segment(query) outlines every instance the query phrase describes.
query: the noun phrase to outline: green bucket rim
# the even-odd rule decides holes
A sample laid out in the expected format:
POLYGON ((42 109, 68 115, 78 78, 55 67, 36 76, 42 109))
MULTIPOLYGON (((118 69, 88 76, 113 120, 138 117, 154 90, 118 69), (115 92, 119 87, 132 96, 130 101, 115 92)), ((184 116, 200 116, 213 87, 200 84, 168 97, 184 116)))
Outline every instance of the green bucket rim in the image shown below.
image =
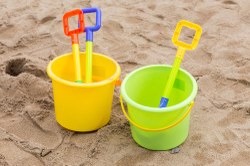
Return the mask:
POLYGON ((122 82, 121 88, 121 92, 122 96, 126 102, 135 107, 145 111, 152 112, 169 112, 177 110, 186 106, 191 103, 194 99, 197 93, 198 89, 197 83, 193 76, 188 72, 185 70, 180 68, 179 70, 183 72, 190 77, 191 80, 193 84, 193 89, 191 93, 188 98, 187 98, 183 101, 182 102, 172 106, 164 108, 160 108, 145 106, 137 103, 132 100, 127 94, 125 88, 126 83, 131 75, 135 74, 135 73, 148 68, 157 67, 173 67, 170 65, 150 65, 148 66, 142 67, 135 70, 128 74, 122 82))

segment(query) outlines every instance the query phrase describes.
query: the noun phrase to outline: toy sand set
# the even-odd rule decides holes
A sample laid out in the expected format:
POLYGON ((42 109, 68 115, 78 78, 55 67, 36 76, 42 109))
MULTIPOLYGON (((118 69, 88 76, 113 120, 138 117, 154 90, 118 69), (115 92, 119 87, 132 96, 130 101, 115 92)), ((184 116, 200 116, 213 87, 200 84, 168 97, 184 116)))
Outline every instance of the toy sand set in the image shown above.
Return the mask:
POLYGON ((0 165, 137 165, 249 165, 249 137, 249 62, 249 7, 248 2, 239 0, 231 1, 116 1, 38 1, 30 0, 21 2, 2 0, 0 6, 0 165))
MULTIPOLYGON (((190 114, 197 91, 197 84, 193 76, 186 71, 180 68, 186 50, 192 50, 197 47, 202 31, 199 25, 183 20, 177 24, 172 40, 178 48, 173 66, 161 65, 146 66, 138 69, 127 75, 121 86, 121 94, 120 99, 122 111, 130 123, 132 136, 135 141, 141 146, 151 150, 166 150, 174 148, 184 142, 188 135, 189 128, 190 114), (195 31, 191 44, 178 40, 184 26, 195 31), (128 114, 124 107, 122 97, 128 105, 128 114)), ((64 34, 72 38, 72 52, 58 57, 51 61, 47 68, 47 72, 52 80, 56 120, 62 126, 70 130, 81 132, 87 132, 97 130, 105 125, 109 122, 111 114, 114 89, 119 79, 121 71, 119 64, 114 60, 105 55, 92 52, 93 42, 93 33, 101 28, 101 10, 98 8, 86 8, 84 9, 77 9, 66 13, 63 17, 64 34), (96 22, 94 26, 85 27, 84 15, 89 13, 96 13, 96 22), (83 32, 86 32, 86 52, 80 53, 78 35, 83 32), (70 31, 69 18, 74 16, 78 16, 78 28, 70 31)))

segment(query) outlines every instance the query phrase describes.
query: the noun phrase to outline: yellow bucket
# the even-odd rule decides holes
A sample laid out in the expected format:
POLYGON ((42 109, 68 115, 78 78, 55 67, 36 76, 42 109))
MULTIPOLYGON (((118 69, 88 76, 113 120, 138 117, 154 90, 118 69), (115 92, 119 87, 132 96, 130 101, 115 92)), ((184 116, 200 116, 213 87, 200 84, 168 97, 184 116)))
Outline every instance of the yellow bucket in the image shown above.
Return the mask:
MULTIPOLYGON (((110 58, 106 56, 101 54, 93 53, 93 82, 89 83, 75 83, 74 76, 75 72, 73 67, 74 63, 72 53, 67 53, 69 54, 62 55, 56 58, 50 62, 47 68, 47 72, 52 81, 54 99, 55 113, 56 119, 59 124, 65 128, 75 131, 82 131, 80 132, 97 130, 105 125, 109 122, 111 113, 114 88, 116 83, 119 78, 121 71, 120 67, 117 62, 110 58)), ((80 57, 81 64, 85 64, 86 54, 81 52, 80 57)), ((82 78, 85 78, 85 69, 83 66, 81 74, 83 72, 82 78)))

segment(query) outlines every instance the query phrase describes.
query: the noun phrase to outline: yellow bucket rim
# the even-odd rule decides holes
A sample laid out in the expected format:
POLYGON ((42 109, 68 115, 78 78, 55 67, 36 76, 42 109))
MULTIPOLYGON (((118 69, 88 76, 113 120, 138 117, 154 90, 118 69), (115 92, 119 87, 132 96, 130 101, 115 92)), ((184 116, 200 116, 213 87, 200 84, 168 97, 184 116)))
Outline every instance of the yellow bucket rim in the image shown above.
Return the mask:
MULTIPOLYGON (((71 56, 69 55, 73 53, 69 53, 65 54, 59 56, 55 58, 51 61, 50 62, 47 67, 47 73, 48 75, 51 79, 61 83, 65 85, 77 87, 87 87, 91 88, 92 87, 96 87, 106 85, 118 79, 121 73, 121 69, 118 63, 114 60, 113 59, 102 54, 96 53, 93 52, 94 55, 97 55, 105 58, 108 59, 113 62, 116 66, 116 71, 112 76, 107 79, 98 82, 84 83, 78 83, 65 80, 59 77, 53 73, 51 67, 52 69, 52 64, 57 60, 66 56, 71 56)), ((85 54, 85 52, 81 52, 81 54, 85 54)))

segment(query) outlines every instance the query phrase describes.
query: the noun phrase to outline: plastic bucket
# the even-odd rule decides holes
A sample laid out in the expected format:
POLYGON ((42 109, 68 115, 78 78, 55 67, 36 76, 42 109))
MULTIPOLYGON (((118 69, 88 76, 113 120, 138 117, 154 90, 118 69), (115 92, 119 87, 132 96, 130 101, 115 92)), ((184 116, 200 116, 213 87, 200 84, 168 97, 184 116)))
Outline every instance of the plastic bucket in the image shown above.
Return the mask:
POLYGON ((143 147, 153 150, 166 150, 174 148, 184 142, 188 135, 189 127, 190 112, 193 105, 193 101, 197 93, 197 84, 193 76, 186 71, 182 69, 179 70, 169 101, 168 107, 164 108, 158 108, 162 93, 166 84, 169 75, 171 70, 171 66, 163 65, 155 65, 151 66, 147 66, 136 70, 129 74, 124 80, 121 86, 121 97, 120 99, 123 112, 129 121, 130 123, 132 136, 135 141, 136 142, 143 147), (122 98, 126 101, 128 109, 128 115, 124 108, 122 98))
MULTIPOLYGON (((78 131, 91 131, 96 130, 100 128, 108 123, 110 119, 112 104, 114 89, 116 82, 119 78, 121 72, 120 67, 117 62, 110 58, 104 55, 93 53, 93 66, 92 70, 93 74, 93 83, 75 83, 74 76, 73 57, 71 53, 69 53, 56 58, 50 62, 47 68, 47 72, 52 81, 54 99, 55 113, 56 119, 59 124, 64 127, 71 130, 78 131)), ((80 59, 82 66, 85 64, 85 53, 80 53, 80 59)), ((85 74, 85 67, 82 67, 82 73, 85 74)), ((86 78, 83 74, 81 78, 86 78)))

